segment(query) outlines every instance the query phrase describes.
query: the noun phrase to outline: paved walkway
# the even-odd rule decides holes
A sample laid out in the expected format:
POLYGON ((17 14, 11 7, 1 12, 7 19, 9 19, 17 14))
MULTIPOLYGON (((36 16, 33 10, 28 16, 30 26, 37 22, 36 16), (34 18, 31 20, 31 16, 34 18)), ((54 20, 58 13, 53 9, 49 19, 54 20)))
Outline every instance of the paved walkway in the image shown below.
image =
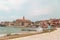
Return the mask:
POLYGON ((60 28, 58 28, 58 29, 54 31, 54 32, 41 34, 29 36, 27 37, 25 37, 13 39, 10 40, 60 40, 60 28))

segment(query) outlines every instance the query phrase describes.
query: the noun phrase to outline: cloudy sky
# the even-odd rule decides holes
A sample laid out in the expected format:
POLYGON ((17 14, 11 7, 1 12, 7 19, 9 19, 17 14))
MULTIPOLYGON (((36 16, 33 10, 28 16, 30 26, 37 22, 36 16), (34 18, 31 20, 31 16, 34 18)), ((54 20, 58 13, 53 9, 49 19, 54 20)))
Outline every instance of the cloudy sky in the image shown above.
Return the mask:
POLYGON ((8 21, 12 20, 10 21, 17 19, 18 18, 22 18, 24 16, 28 19, 32 20, 33 21, 46 19, 55 18, 60 18, 60 0, 0 0, 0 21, 8 21))

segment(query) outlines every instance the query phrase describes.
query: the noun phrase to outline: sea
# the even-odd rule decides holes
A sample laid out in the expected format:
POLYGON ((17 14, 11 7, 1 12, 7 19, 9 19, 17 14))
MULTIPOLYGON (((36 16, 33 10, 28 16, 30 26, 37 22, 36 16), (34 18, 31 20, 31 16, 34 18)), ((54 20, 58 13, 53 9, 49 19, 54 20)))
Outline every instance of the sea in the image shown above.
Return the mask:
MULTIPOLYGON (((20 27, 15 27, 15 26, 13 26, 11 27, 9 26, 9 27, 0 26, 0 34, 19 33, 23 31, 27 31, 29 28, 20 28, 20 27)), ((32 29, 36 29, 36 28, 32 28, 32 29)), ((31 29, 31 28, 30 29, 31 29)))

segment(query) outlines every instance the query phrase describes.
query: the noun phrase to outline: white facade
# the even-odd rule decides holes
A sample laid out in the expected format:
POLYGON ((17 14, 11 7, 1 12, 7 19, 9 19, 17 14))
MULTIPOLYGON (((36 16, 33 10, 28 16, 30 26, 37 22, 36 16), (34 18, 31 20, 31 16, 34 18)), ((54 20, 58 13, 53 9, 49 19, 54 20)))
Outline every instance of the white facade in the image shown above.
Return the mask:
POLYGON ((43 28, 39 26, 39 27, 35 30, 39 32, 43 32, 43 28))

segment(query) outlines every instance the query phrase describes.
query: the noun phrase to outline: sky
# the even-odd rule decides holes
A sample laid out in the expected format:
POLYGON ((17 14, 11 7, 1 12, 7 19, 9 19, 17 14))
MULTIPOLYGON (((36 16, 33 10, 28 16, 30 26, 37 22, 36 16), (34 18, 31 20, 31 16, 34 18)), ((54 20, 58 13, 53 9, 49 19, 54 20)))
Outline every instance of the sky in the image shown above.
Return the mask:
POLYGON ((27 19, 31 20, 32 21, 43 20, 53 18, 60 18, 60 0, 0 0, 0 21, 11 21, 15 20, 19 18, 22 18, 23 16, 27 19))

